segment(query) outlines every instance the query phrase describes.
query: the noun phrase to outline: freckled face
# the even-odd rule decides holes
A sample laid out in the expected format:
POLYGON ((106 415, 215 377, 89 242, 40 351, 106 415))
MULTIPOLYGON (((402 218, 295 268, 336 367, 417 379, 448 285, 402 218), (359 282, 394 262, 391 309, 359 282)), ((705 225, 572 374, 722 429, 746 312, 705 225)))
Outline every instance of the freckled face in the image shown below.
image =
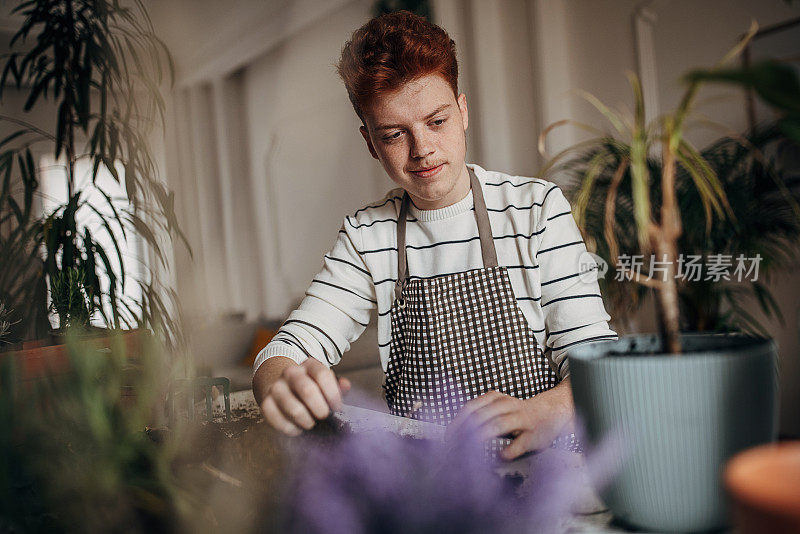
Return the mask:
POLYGON ((373 157, 380 161, 390 178, 407 192, 416 206, 421 209, 436 209, 448 206, 463 199, 470 190, 469 174, 465 165, 466 141, 465 134, 468 124, 466 97, 463 93, 456 98, 449 84, 439 74, 429 74, 406 83, 396 91, 378 96, 363 111, 365 126, 361 126, 361 132, 373 157))

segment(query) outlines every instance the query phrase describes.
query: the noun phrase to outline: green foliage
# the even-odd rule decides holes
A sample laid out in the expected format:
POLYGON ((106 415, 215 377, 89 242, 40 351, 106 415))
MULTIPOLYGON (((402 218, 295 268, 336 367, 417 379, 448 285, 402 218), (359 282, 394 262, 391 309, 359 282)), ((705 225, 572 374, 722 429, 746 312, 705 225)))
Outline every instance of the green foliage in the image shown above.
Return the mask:
MULTIPOLYGON (((677 108, 648 124, 645 119, 644 98, 638 77, 629 72, 629 80, 634 96, 634 114, 632 120, 626 120, 621 113, 612 110, 593 97, 588 98, 617 130, 616 136, 602 135, 565 150, 549 161, 542 174, 548 172, 582 149, 591 153, 583 170, 583 177, 579 192, 575 196, 575 213, 578 226, 584 228, 587 210, 593 202, 599 202, 605 209, 601 229, 608 246, 608 256, 613 266, 620 250, 614 227, 621 222, 615 209, 621 188, 630 188, 630 219, 621 221, 634 233, 636 246, 647 257, 654 255, 666 268, 658 279, 645 278, 646 273, 627 270, 622 274, 655 291, 658 320, 663 352, 680 355, 680 304, 675 277, 678 257, 678 239, 682 232, 679 207, 676 195, 676 172, 681 167, 691 179, 703 207, 707 227, 712 223, 713 215, 724 218, 732 215, 719 180, 699 153, 685 139, 683 133, 684 125, 691 111, 698 87, 695 83, 687 88, 677 108), (598 182, 604 169, 610 178, 605 189, 598 190, 598 182), (654 161, 650 155, 660 149, 661 158, 654 161)), ((541 135, 540 147, 548 130, 541 135)), ((638 299, 628 303, 635 305, 638 299)))
POLYGON ((11 46, 31 41, 29 50, 7 54, 0 78, 0 95, 9 82, 27 90, 26 112, 46 100, 58 110, 55 131, 49 133, 16 118, 0 117, 22 127, 0 142, 0 176, 3 181, 0 196, 0 217, 12 227, 9 242, 4 235, 0 247, 19 253, 19 261, 9 262, 8 269, 28 272, 25 279, 15 278, 12 273, 0 272, 0 295, 22 320, 14 335, 19 340, 41 335, 47 307, 42 289, 63 271, 77 269, 85 273, 85 285, 107 325, 112 328, 155 326, 148 322, 154 315, 164 319, 165 333, 174 333, 175 325, 170 321, 167 306, 172 295, 150 276, 143 280, 131 280, 123 265, 119 240, 140 236, 153 256, 164 266, 163 239, 177 236, 187 243, 177 224, 173 196, 160 181, 149 152, 148 137, 154 125, 163 124, 164 105, 159 85, 173 80, 173 64, 167 49, 156 36, 142 3, 136 0, 130 8, 115 0, 33 0, 20 3, 13 11, 26 19, 11 41, 11 46), (42 142, 51 144, 54 156, 65 164, 68 200, 43 219, 32 211, 32 199, 38 192, 37 170, 30 146, 42 142), (103 169, 125 188, 128 205, 123 205, 104 191, 96 179, 103 169), (105 250, 91 230, 77 224, 79 212, 91 212, 102 222, 98 232, 106 234, 114 250, 105 250), (135 302, 122 296, 127 283, 140 284, 144 297, 135 302), (87 184, 82 184, 75 168, 79 162, 86 162, 91 171, 87 184), (89 189, 100 193, 101 205, 87 201, 89 189), (106 302, 112 311, 109 318, 102 309, 106 302), (37 250, 44 249, 44 261, 40 263, 37 250), (158 292, 167 298, 151 299, 158 292))
MULTIPOLYGON (((788 141, 775 126, 763 126, 740 138, 725 137, 699 152, 700 157, 717 178, 734 218, 708 217, 708 212, 687 167, 677 164, 676 187, 683 228, 677 247, 685 255, 701 255, 720 254, 750 258, 760 255, 759 281, 738 284, 731 281, 679 281, 678 288, 683 329, 723 331, 737 330, 766 334, 764 326, 755 319, 745 301, 754 299, 767 317, 781 317, 774 299, 763 283, 775 269, 791 267, 794 261, 789 244, 800 237, 800 220, 797 209, 800 198, 800 183, 787 176, 775 155, 788 141)), ((554 170, 568 177, 567 194, 577 201, 589 175, 593 176, 592 192, 585 201, 575 202, 584 207, 578 217, 585 238, 601 257, 612 260, 620 255, 647 254, 638 241, 633 210, 634 202, 629 170, 625 170, 615 189, 615 175, 628 155, 627 146, 612 138, 607 138, 601 146, 595 146, 559 164, 554 170), (608 227, 606 219, 609 209, 606 200, 614 197, 614 220, 608 227), (594 164, 603 155, 599 168, 594 164)), ((615 280, 613 273, 599 282, 613 317, 623 319, 636 313, 647 288, 630 280, 615 280)), ((660 211, 662 194, 659 182, 651 182, 649 194, 655 212, 660 211)), ((658 176, 662 171, 660 159, 649 158, 647 164, 649 175, 658 176)))
POLYGON ((164 387, 170 375, 159 345, 153 337, 142 335, 143 348, 135 357, 126 353, 121 336, 116 339, 109 350, 103 350, 89 342, 68 335, 68 347, 71 372, 61 375, 48 375, 36 381, 21 382, 12 357, 0 360, 0 424, 4 430, 0 435, 0 532, 175 532, 192 509, 191 497, 176 481, 171 464, 182 447, 183 435, 178 428, 161 443, 157 443, 144 431, 164 404, 164 387))
POLYGON ((42 232, 42 221, 33 214, 34 197, 39 187, 30 147, 14 150, 8 148, 9 143, 23 135, 18 132, 0 141, 0 175, 2 182, 0 190, 0 223, 3 227, 0 237, 0 256, 3 260, 0 264, 0 298, 6 305, 12 319, 7 341, 14 342, 22 339, 39 338, 49 334, 50 325, 47 316, 47 288, 45 278, 44 264, 39 253, 39 237, 42 232), (18 176, 18 180, 11 179, 18 176))
POLYGON ((91 289, 87 287, 84 270, 74 267, 58 271, 51 278, 51 309, 59 316, 59 330, 65 330, 69 328, 85 328, 89 326, 91 318, 94 312, 94 301, 91 289))
POLYGON ((0 343, 7 343, 7 338, 9 334, 12 324, 9 311, 3 302, 0 302, 0 343))
POLYGON ((655 291, 659 328, 666 352, 681 353, 679 330, 683 328, 728 330, 735 328, 767 334, 741 302, 743 294, 752 293, 765 313, 781 316, 776 303, 760 281, 745 288, 733 284, 705 282, 682 285, 675 280, 679 254, 762 255, 762 273, 787 262, 787 244, 798 237, 800 214, 796 184, 786 183, 768 154, 768 146, 780 137, 794 139, 792 125, 800 103, 797 76, 772 61, 749 69, 729 69, 724 66, 741 52, 759 28, 754 22, 745 37, 712 69, 691 72, 685 79, 687 86, 678 106, 646 125, 642 90, 636 75, 628 75, 634 94, 634 113, 631 120, 604 105, 589 94, 588 98, 616 130, 613 135, 604 134, 565 150, 550 161, 544 172, 557 168, 571 172, 578 182, 578 191, 574 194, 576 218, 590 245, 615 266, 619 254, 654 256, 667 264, 668 273, 660 279, 645 278, 645 273, 622 273, 635 284, 605 280, 613 311, 621 318, 636 310, 647 287, 655 291), (730 81, 752 86, 766 101, 784 113, 775 130, 751 133, 750 139, 725 139, 701 153, 685 139, 685 129, 694 112, 694 104, 701 85, 710 80, 730 81))
POLYGON ((766 60, 747 67, 728 69, 695 70, 686 75, 685 79, 691 83, 704 82, 718 82, 738 85, 745 88, 752 89, 760 98, 764 102, 774 109, 780 116, 777 126, 784 135, 800 145, 800 80, 795 69, 787 64, 772 60, 766 60))

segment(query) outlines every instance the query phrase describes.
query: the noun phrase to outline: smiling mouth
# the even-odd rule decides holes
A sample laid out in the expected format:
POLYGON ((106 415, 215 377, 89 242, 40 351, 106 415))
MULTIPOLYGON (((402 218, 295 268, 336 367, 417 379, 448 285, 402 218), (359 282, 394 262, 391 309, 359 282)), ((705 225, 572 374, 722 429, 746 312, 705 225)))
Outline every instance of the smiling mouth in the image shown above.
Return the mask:
POLYGON ((410 172, 415 175, 421 177, 428 177, 433 176, 438 173, 441 168, 443 167, 444 163, 431 167, 424 168, 416 170, 411 170, 410 172))

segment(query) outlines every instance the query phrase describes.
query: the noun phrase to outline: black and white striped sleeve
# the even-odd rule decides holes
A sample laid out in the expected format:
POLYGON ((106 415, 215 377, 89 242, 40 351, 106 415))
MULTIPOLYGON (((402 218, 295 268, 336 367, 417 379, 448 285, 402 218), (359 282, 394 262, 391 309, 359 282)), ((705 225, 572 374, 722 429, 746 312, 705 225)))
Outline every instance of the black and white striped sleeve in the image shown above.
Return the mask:
POLYGON ((299 364, 311 356, 329 366, 337 364, 353 342, 362 334, 369 322, 371 312, 376 306, 376 295, 372 277, 358 249, 362 248, 359 230, 345 221, 330 252, 324 256, 322 269, 313 279, 299 307, 292 312, 269 344, 261 350, 254 363, 253 372, 267 359, 276 356, 287 356, 299 364))
POLYGON ((542 297, 540 302, 545 320, 546 336, 546 345, 561 378, 565 378, 569 373, 567 355, 570 348, 578 344, 616 339, 618 335, 607 325, 610 318, 605 309, 596 278, 592 273, 586 273, 592 265, 597 266, 588 254, 580 232, 573 218, 570 205, 559 188, 553 184, 546 192, 539 220, 538 240, 534 242, 536 247, 535 256, 540 269, 542 297))

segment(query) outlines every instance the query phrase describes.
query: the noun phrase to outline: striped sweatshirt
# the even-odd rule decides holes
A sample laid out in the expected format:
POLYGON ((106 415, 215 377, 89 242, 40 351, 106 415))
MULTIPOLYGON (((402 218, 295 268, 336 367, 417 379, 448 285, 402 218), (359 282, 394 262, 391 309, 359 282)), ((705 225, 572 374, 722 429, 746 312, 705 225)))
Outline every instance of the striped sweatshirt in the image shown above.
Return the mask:
MULTIPOLYGON (((541 179, 515 176, 485 170, 474 164, 468 164, 480 181, 488 212, 499 265, 507 268, 517 303, 550 363, 560 379, 569 375, 567 356, 569 348, 584 342, 617 339, 616 333, 608 325, 609 316, 604 307, 597 282, 593 277, 579 276, 587 267, 586 248, 571 213, 570 205, 557 185, 541 179)), ((378 351, 384 373, 388 365, 391 325, 390 313, 397 274, 397 222, 403 191, 396 187, 379 201, 374 202, 345 217, 334 246, 325 256, 322 269, 312 282, 298 309, 292 312, 269 344, 260 351, 254 363, 254 372, 269 357, 286 356, 300 364, 310 356, 329 366, 339 363, 352 343, 364 332, 373 313, 377 313, 378 351)), ((421 279, 462 272, 483 267, 471 190, 461 201, 441 209, 419 210, 411 203, 409 211, 406 242, 409 279, 421 279)))

